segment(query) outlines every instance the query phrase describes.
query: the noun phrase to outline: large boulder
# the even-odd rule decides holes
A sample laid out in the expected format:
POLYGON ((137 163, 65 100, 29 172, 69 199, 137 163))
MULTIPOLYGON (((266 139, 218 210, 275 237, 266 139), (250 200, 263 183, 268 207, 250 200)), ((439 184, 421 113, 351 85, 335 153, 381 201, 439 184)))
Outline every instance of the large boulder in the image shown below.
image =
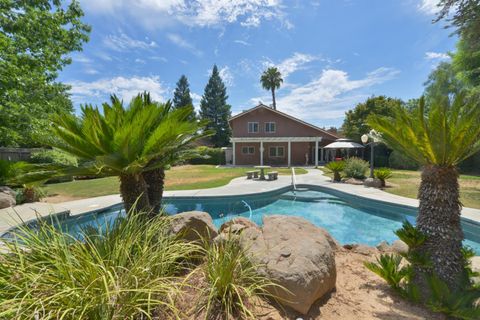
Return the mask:
POLYGON ((172 233, 181 235, 180 236, 184 239, 188 241, 197 241, 203 238, 209 239, 211 240, 216 237, 218 233, 211 217, 208 213, 199 211, 191 211, 177 214, 172 216, 171 229, 172 233))
POLYGON ((11 207, 16 205, 16 193, 10 188, 5 186, 1 186, 0 189, 0 209, 11 207))
MULTIPOLYGON (((472 257, 470 261, 472 271, 478 273, 480 273, 480 256, 474 256, 476 257, 472 257)), ((479 283, 480 285, 480 276, 476 276, 478 277, 473 277, 473 282, 478 285, 479 283)), ((479 300, 480 302, 480 299, 479 300)))
POLYGON ((274 287, 268 289, 278 298, 280 303, 293 309, 303 314, 307 313, 314 302, 335 288, 336 278, 336 271, 334 251, 336 247, 336 243, 326 231, 315 226, 303 218, 277 215, 263 217, 263 228, 248 228, 242 231, 240 238, 241 243, 246 249, 251 259, 260 264, 259 272, 263 274, 285 289, 274 287))
POLYGON ((365 187, 381 188, 382 184, 381 180, 376 178, 366 178, 363 183, 365 187))
POLYGON ((232 233, 236 234, 247 228, 260 228, 254 222, 247 218, 243 217, 237 217, 228 221, 221 225, 219 229, 219 233, 232 233))

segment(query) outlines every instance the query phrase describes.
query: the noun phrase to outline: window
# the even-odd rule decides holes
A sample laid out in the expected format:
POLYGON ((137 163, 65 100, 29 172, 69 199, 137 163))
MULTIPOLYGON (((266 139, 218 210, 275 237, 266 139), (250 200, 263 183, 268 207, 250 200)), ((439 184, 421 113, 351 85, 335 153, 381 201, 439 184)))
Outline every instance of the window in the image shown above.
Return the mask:
POLYGON ((276 123, 274 122, 266 122, 265 125, 265 132, 268 133, 275 133, 276 129, 276 123))
POLYGON ((254 154, 255 152, 255 148, 252 146, 245 146, 243 147, 242 148, 242 154, 254 154))
POLYGON ((272 157, 284 157, 284 147, 282 146, 277 146, 273 147, 270 147, 269 150, 269 156, 272 157))
POLYGON ((258 133, 259 129, 259 123, 257 122, 248 122, 248 133, 258 133))

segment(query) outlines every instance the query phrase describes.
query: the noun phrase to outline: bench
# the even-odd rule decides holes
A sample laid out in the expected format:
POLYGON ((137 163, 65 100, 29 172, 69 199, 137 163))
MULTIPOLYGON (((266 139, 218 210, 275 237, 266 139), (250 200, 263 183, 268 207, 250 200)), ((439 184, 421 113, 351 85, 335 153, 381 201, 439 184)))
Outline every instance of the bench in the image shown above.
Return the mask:
POLYGON ((247 171, 246 174, 247 175, 247 179, 258 178, 259 171, 247 171))
POLYGON ((274 171, 270 172, 267 173, 268 179, 268 180, 272 181, 273 180, 277 180, 278 178, 278 172, 274 171))

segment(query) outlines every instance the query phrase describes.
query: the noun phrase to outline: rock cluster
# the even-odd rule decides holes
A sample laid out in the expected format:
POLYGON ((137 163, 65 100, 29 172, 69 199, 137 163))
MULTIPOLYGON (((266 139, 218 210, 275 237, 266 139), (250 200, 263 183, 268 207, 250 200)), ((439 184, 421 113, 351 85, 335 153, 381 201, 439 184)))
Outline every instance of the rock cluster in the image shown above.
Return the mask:
POLYGON ((279 300, 282 305, 287 306, 303 314, 307 313, 313 303, 335 288, 336 280, 335 249, 339 246, 326 230, 315 226, 303 218, 277 215, 268 216, 264 217, 262 228, 246 218, 235 218, 221 226, 218 236, 211 217, 203 212, 186 212, 174 216, 172 223, 172 231, 181 234, 188 240, 199 240, 199 234, 209 235, 215 241, 221 241, 232 234, 236 236, 252 261, 260 266, 258 271, 280 286, 269 289, 279 300))

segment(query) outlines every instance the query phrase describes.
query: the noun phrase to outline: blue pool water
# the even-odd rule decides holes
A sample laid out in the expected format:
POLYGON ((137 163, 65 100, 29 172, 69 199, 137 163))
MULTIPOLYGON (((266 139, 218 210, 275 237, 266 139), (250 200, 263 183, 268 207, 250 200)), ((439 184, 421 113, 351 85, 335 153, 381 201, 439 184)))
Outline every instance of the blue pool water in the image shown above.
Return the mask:
MULTIPOLYGON (((240 216, 250 218, 258 224, 262 225, 262 217, 275 214, 303 217, 317 226, 327 229, 337 241, 343 244, 361 243, 374 246, 384 240, 390 243, 397 239, 394 231, 400 228, 404 220, 414 221, 416 213, 415 209, 361 198, 325 189, 308 187, 295 192, 285 190, 261 195, 209 198, 165 198, 165 211, 170 214, 193 210, 206 211, 211 215, 217 227, 232 218, 240 216)), ((86 226, 109 223, 124 213, 119 206, 110 209, 77 217, 71 217, 61 222, 62 228, 77 236, 86 226)), ((480 225, 466 222, 462 222, 466 238, 465 244, 470 246, 480 255, 480 225)))

